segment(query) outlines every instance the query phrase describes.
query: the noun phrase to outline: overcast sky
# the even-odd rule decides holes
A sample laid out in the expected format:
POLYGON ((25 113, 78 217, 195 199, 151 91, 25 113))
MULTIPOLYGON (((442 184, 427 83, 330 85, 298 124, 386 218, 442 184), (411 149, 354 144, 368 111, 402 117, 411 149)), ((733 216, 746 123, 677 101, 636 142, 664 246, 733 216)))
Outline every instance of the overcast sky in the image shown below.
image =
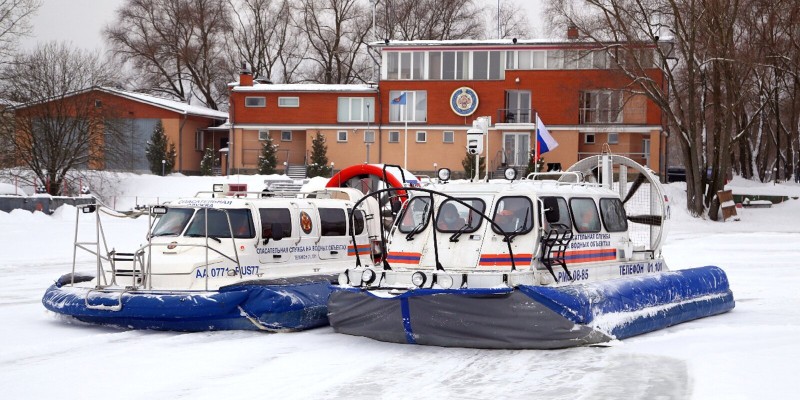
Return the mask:
MULTIPOLYGON (((36 16, 32 19, 33 29, 32 36, 23 40, 22 44, 23 48, 30 48, 35 46, 37 42, 44 42, 54 40, 63 40, 70 41, 78 47, 91 50, 104 48, 104 44, 101 34, 103 27, 114 19, 114 12, 125 0, 43 0, 43 4, 36 16)), ((536 16, 542 0, 517 0, 528 12, 534 34, 543 34, 539 28, 541 22, 536 16)), ((478 0, 480 2, 496 8, 497 0, 478 0)))

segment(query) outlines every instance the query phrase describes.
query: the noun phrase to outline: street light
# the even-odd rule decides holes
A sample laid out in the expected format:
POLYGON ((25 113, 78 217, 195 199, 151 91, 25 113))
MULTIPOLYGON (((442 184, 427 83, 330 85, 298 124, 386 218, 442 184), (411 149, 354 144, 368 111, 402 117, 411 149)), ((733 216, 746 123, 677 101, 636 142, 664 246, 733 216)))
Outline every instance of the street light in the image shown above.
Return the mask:
POLYGON ((166 160, 164 159, 162 159, 162 176, 165 176, 165 170, 166 160))

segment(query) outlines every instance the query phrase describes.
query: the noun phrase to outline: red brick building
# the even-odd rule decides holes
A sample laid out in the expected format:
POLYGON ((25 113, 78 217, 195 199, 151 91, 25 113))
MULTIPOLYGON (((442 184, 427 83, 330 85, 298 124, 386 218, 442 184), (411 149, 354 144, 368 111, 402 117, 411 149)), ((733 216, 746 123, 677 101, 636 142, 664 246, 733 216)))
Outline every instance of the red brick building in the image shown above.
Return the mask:
POLYGON ((15 118, 37 118, 43 115, 50 117, 55 113, 68 113, 77 109, 79 114, 105 120, 112 119, 116 121, 117 128, 122 130, 124 144, 116 144, 106 143, 102 123, 95 124, 98 130, 89 133, 93 143, 87 167, 93 169, 123 170, 144 172, 149 171, 145 150, 157 122, 161 122, 168 140, 176 145, 177 153, 175 171, 192 174, 200 172, 200 162, 204 148, 214 146, 213 135, 204 134, 207 129, 224 123, 228 116, 227 112, 219 111, 143 94, 104 87, 95 87, 72 93, 56 101, 66 104, 61 107, 48 107, 47 103, 24 104, 15 106, 15 118), (126 152, 116 152, 125 156, 108 159, 104 156, 104 148, 114 145, 126 146, 126 152))
MULTIPOLYGON (((339 167, 368 161, 405 165, 412 171, 432 172, 435 165, 459 171, 466 152, 466 133, 476 118, 483 116, 491 118, 486 156, 491 170, 507 165, 526 166, 535 141, 535 115, 539 116, 560 146, 544 156, 545 161, 566 167, 580 159, 601 152, 606 143, 613 153, 630 156, 658 172, 664 169, 661 155, 665 139, 662 133, 660 110, 644 96, 636 93, 631 81, 613 68, 604 50, 573 40, 553 41, 490 40, 486 41, 426 41, 392 42, 375 46, 381 52, 380 83, 369 85, 279 85, 255 83, 247 73, 231 89, 230 124, 224 127, 232 133, 230 165, 236 170, 251 171, 256 168, 262 139, 269 135, 278 146, 278 163, 303 164, 309 160, 312 137, 318 132, 326 136, 329 159, 339 167)), ((662 78, 659 69, 653 68, 649 76, 659 82, 662 78)))

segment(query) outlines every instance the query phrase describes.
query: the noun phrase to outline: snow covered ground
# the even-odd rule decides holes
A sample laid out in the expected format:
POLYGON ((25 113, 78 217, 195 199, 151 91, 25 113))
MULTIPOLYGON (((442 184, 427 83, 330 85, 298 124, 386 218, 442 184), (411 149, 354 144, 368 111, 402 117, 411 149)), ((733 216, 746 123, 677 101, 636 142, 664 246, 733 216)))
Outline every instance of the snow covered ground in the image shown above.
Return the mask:
MULTIPOLYGON (((22 211, 0 214, 0 383, 3 399, 185 398, 202 399, 267 397, 272 398, 517 398, 574 399, 590 398, 663 399, 718 399, 792 398, 800 368, 800 296, 797 289, 800 285, 800 245, 800 200, 791 200, 768 209, 740 209, 741 221, 724 224, 690 218, 683 209, 682 184, 669 185, 673 222, 664 252, 668 264, 674 269, 713 264, 726 269, 737 303, 734 311, 618 342, 611 346, 547 351, 500 351, 442 348, 389 344, 334 333, 331 328, 284 334, 245 332, 181 333, 120 330, 68 321, 45 310, 40 301, 45 288, 71 267, 75 209, 65 205, 52 216, 22 211)), ((134 196, 171 198, 209 189, 212 178, 120 176, 120 203, 130 206, 138 201, 134 196)), ((127 251, 144 241, 147 219, 103 222, 110 242, 127 251)), ((733 181, 739 193, 753 189, 795 196, 800 195, 800 187, 792 185, 753 185, 749 182, 733 181)), ((89 254, 78 254, 80 269, 91 270, 92 264, 89 254)), ((82 218, 81 232, 87 232, 92 220, 82 218)))

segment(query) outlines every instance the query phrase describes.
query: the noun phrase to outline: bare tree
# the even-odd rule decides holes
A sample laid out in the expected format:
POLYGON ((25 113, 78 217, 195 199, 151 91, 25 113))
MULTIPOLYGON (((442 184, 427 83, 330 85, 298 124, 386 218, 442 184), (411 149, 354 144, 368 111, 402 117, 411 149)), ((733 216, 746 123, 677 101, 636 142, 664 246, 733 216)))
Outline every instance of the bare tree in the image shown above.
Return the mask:
POLYGON ((47 185, 51 194, 59 193, 69 172, 76 169, 102 165, 103 160, 113 157, 115 149, 106 147, 104 143, 122 135, 119 117, 110 106, 97 103, 96 97, 86 89, 101 86, 111 86, 117 83, 115 72, 98 54, 75 49, 61 43, 51 42, 39 46, 30 52, 17 55, 1 72, 0 91, 5 97, 17 103, 14 113, 3 113, 3 129, 0 133, 11 147, 9 155, 13 156, 15 165, 26 167, 34 174, 39 183, 47 185))
POLYGON ((188 102, 195 94, 208 108, 219 109, 227 95, 226 83, 231 77, 226 55, 227 44, 225 35, 232 29, 230 4, 225 0, 130 0, 118 10, 115 22, 105 28, 105 34, 115 55, 131 63, 138 75, 140 90, 173 96, 188 102))
POLYGON ((358 0, 300 0, 298 7, 298 25, 308 43, 309 48, 306 60, 309 64, 305 80, 309 82, 332 84, 342 84, 366 81, 372 65, 365 54, 365 42, 370 31, 371 23, 370 15, 358 0))
POLYGON ((506 0, 499 3, 499 9, 495 6, 487 6, 489 12, 486 13, 491 17, 486 23, 486 29, 485 38, 528 38, 531 34, 530 24, 527 15, 520 5, 520 4, 513 0, 506 0), (499 31, 498 28, 498 20, 499 22, 499 31))
POLYGON ((267 78, 274 82, 291 83, 295 81, 297 72, 307 48, 304 41, 296 39, 302 34, 293 21, 293 11, 290 0, 229 0, 234 16, 234 28, 231 34, 231 53, 229 65, 237 66, 241 60, 249 65, 254 76, 267 78))
POLYGON ((722 189, 730 163, 730 140, 750 128, 761 110, 747 110, 738 96, 751 65, 738 62, 737 48, 742 40, 737 24, 742 14, 741 1, 724 1, 701 2, 690 0, 590 0, 586 1, 550 0, 548 14, 563 26, 574 25, 586 40, 605 49, 619 71, 632 80, 631 90, 643 93, 661 109, 665 124, 677 138, 687 174, 687 207, 697 217, 708 210, 711 218, 716 219, 719 204, 715 196, 717 190, 722 189))
POLYGON ((29 33, 30 29, 29 19, 41 5, 41 0, 0 0, 0 60, 6 60, 16 52, 19 38, 29 33))
POLYGON ((484 24, 483 9, 475 4, 475 0, 394 0, 379 7, 378 32, 377 37, 393 40, 442 40, 465 39, 477 39, 482 37, 485 31, 484 24))

